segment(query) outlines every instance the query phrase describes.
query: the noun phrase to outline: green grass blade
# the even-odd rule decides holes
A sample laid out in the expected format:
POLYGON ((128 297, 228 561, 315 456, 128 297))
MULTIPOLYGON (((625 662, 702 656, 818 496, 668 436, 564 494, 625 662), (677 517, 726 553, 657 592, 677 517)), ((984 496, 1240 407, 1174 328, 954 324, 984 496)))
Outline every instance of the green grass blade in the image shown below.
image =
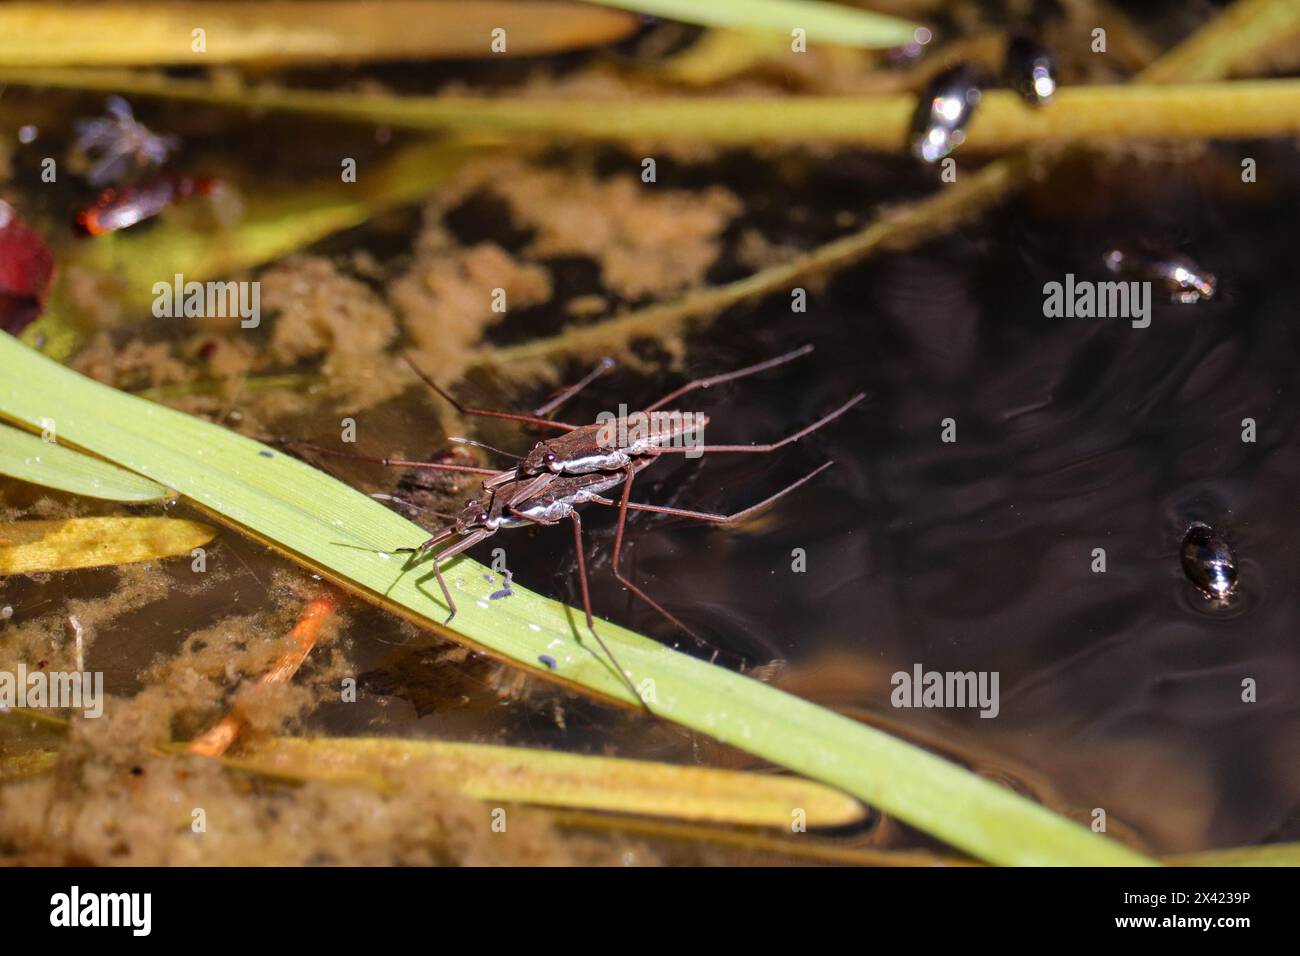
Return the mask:
POLYGON ((867 48, 890 48, 912 42, 917 25, 901 19, 818 0, 643 0, 594 0, 603 5, 705 26, 737 29, 778 31, 789 37, 795 28, 805 29, 808 42, 867 48))
MULTIPOLYGON (((30 350, 9 336, 0 335, 0 416, 28 423, 53 418, 60 437, 171 487, 200 506, 352 590, 447 636, 550 678, 632 705, 634 699, 591 640, 579 640, 581 613, 517 587, 511 599, 488 601, 497 584, 483 581, 484 567, 465 559, 445 572, 461 610, 451 631, 436 622, 446 615, 424 573, 407 572, 393 549, 418 545, 428 534, 365 495, 304 464, 222 428, 93 382, 30 350), (538 663, 540 653, 558 662, 554 673, 538 663)), ((600 621, 599 631, 657 714, 855 796, 979 858, 1002 864, 1135 865, 1150 862, 1135 852, 917 747, 756 681, 690 657, 614 625, 600 621)))
POLYGON ((46 487, 82 496, 121 502, 143 502, 159 500, 170 496, 170 492, 159 484, 132 472, 57 444, 44 441, 41 437, 0 423, 0 474, 46 487))

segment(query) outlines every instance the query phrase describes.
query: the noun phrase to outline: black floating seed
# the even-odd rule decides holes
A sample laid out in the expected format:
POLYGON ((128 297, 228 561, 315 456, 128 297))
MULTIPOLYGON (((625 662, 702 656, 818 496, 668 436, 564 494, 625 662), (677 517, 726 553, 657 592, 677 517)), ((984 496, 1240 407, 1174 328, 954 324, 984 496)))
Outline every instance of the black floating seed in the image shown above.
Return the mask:
POLYGON ((551 670, 556 670, 559 664, 553 656, 543 654, 538 656, 538 661, 551 670))
POLYGON ((919 97, 909 132, 911 149, 918 158, 927 163, 933 163, 947 156, 965 140, 965 129, 981 99, 978 71, 973 66, 964 64, 952 68, 937 75, 919 97))
POLYGON ((1049 49, 1030 36, 1021 34, 1013 38, 1008 45, 1006 67, 1008 80, 1026 101, 1035 106, 1044 105, 1052 100, 1057 88, 1057 68, 1054 56, 1049 49))
POLYGON ((1217 290, 1217 278, 1186 256, 1174 253, 1152 254, 1124 247, 1116 247, 1107 251, 1103 258, 1105 266, 1114 274, 1141 281, 1150 281, 1176 303, 1189 304, 1213 298, 1217 290))
POLYGON ((274 453, 268 450, 260 450, 259 455, 263 457, 270 458, 274 458, 274 453))
POLYGON ((1181 550, 1181 560, 1183 568, 1190 581, 1209 598, 1217 600, 1227 600, 1237 587, 1237 574, 1235 556, 1228 543, 1209 526, 1201 523, 1190 525, 1184 537, 1181 550))

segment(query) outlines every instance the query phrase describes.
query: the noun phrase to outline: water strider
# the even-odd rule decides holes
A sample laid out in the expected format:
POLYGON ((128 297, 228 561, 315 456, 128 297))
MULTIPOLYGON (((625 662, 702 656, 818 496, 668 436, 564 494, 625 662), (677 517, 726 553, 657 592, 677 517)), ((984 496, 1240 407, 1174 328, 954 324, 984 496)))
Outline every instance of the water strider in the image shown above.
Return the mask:
MULTIPOLYGON (((622 548, 628 511, 643 511, 726 525, 739 522, 811 480, 833 463, 826 463, 757 504, 729 515, 632 502, 629 498, 634 477, 665 453, 690 451, 767 453, 794 442, 832 421, 866 398, 862 392, 807 427, 774 443, 746 445, 672 444, 688 437, 698 438, 702 424, 692 428, 690 437, 679 425, 684 421, 708 420, 693 413, 666 413, 671 427, 662 434, 638 432, 635 440, 627 441, 626 430, 604 424, 577 426, 531 415, 465 407, 412 365, 422 380, 464 414, 499 418, 555 428, 566 433, 561 439, 537 443, 514 469, 501 470, 437 461, 424 462, 372 457, 300 443, 295 445, 331 455, 416 470, 482 475, 481 490, 454 515, 439 514, 450 521, 417 548, 396 549, 419 558, 432 553, 433 572, 449 608, 448 623, 456 614, 456 604, 442 575, 441 565, 503 529, 530 525, 552 526, 568 520, 572 523, 583 606, 588 629, 638 700, 640 695, 597 632, 591 606, 579 507, 590 503, 619 509, 611 563, 611 573, 623 586, 701 644, 707 643, 651 597, 621 571, 622 548), (602 494, 621 486, 623 492, 617 501, 602 494)), ((807 346, 747 368, 691 381, 636 414, 652 414, 685 393, 760 372, 807 354, 812 348, 807 346)), ((608 365, 602 366, 538 411, 552 410, 595 379, 608 365)), ((626 424, 626 414, 614 417, 614 422, 626 424)), ((401 504, 410 503, 394 496, 382 496, 401 504)))
POLYGON ((623 585, 687 633, 693 633, 621 572, 620 563, 627 511, 634 510, 684 517, 721 525, 737 523, 811 480, 831 465, 830 461, 764 500, 737 513, 725 515, 629 502, 632 475, 652 464, 653 458, 640 458, 624 472, 600 472, 574 476, 544 475, 516 477, 483 489, 479 496, 468 500, 452 522, 417 547, 395 549, 419 557, 435 551, 432 561, 433 572, 449 608, 447 623, 456 615, 456 604, 442 574, 441 565, 503 529, 533 524, 550 527, 568 519, 572 524, 582 600, 587 627, 629 689, 640 699, 636 687, 596 630, 590 598, 579 505, 593 503, 620 509, 610 573, 623 585), (624 488, 621 500, 617 502, 600 494, 621 484, 624 488))
MULTIPOLYGON (((709 417, 695 411, 663 411, 664 406, 689 392, 744 378, 782 365, 814 351, 809 344, 792 351, 745 368, 690 381, 637 412, 628 413, 624 407, 617 416, 607 412, 594 424, 574 425, 532 415, 474 408, 463 405, 407 360, 415 372, 426 384, 463 414, 509 419, 565 432, 562 436, 537 442, 521 460, 514 473, 521 477, 549 473, 570 475, 624 469, 639 458, 666 453, 682 453, 694 458, 705 453, 768 453, 792 443, 832 421, 866 398, 862 392, 805 428, 774 443, 743 445, 705 445, 700 441, 709 417)), ((575 395, 613 363, 606 358, 597 369, 538 411, 551 411, 575 395)))
MULTIPOLYGON (((707 445, 699 441, 709 417, 697 412, 661 411, 662 407, 687 393, 762 372, 811 353, 812 345, 803 347, 739 370, 692 380, 638 412, 604 416, 594 424, 576 425, 528 414, 469 407, 462 404, 407 359, 413 370, 431 389, 465 415, 505 419, 562 431, 563 435, 536 443, 513 469, 501 470, 443 461, 424 462, 367 456, 300 442, 291 444, 327 455, 419 470, 455 472, 484 476, 483 489, 495 488, 517 479, 547 474, 566 475, 618 472, 630 479, 636 472, 635 463, 667 453, 682 453, 694 458, 707 453, 769 453, 799 440, 839 417, 867 398, 863 391, 809 425, 775 442, 744 445, 707 445)), ((590 374, 537 411, 550 411, 579 392, 612 364, 607 358, 590 374)), ((512 454, 464 439, 452 439, 508 455, 512 454)))

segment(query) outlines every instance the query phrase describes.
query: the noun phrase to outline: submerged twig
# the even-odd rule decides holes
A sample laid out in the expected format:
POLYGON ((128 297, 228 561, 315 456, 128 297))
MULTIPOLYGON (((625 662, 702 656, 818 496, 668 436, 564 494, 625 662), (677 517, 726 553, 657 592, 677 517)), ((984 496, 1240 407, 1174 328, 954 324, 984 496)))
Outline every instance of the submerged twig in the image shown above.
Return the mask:
POLYGON ((1292 0, 1239 0, 1191 37, 1161 57, 1141 74, 1141 80, 1150 83, 1197 82, 1223 78, 1267 49, 1300 33, 1300 4, 1292 0))
MULTIPOLYGON (((239 108, 287 112, 418 129, 453 130, 515 136, 725 145, 839 143, 891 151, 900 150, 917 98, 909 93, 864 96, 738 97, 652 97, 600 100, 403 96, 263 88, 231 90, 209 82, 127 72, 86 69, 54 70, 0 68, 0 82, 79 89, 97 89, 239 108)), ((1201 138, 1281 135, 1300 131, 1300 80, 1284 79, 1228 83, 1206 83, 1166 90, 1143 84, 1072 87, 1061 90, 1051 110, 1030 110, 1011 91, 987 91, 976 121, 971 124, 964 152, 998 152, 1028 144, 1090 142, 1100 137, 1201 138)))
MULTIPOLYGON (((294 646, 279 656, 273 666, 258 682, 264 686, 283 684, 291 680, 316 644, 322 628, 332 615, 338 603, 338 598, 331 592, 315 598, 309 603, 289 636, 294 646)), ((189 743, 188 751, 203 756, 216 757, 223 755, 247 725, 246 719, 235 709, 207 731, 189 743)))
POLYGON ((978 862, 964 858, 921 851, 872 849, 843 845, 835 840, 803 834, 793 837, 779 837, 753 831, 687 823, 675 823, 627 817, 619 818, 578 811, 556 811, 551 818, 560 828, 588 832, 616 833, 656 840, 699 843, 826 864, 870 867, 915 866, 977 866, 978 862))
POLYGON ((675 334, 693 322, 705 322, 734 305, 792 287, 792 283, 849 266, 882 248, 904 248, 949 230, 959 218, 973 215, 997 201, 1026 170, 1022 159, 993 164, 926 198, 883 213, 865 228, 830 242, 814 250, 731 283, 690 292, 675 301, 653 305, 588 326, 568 329, 556 336, 483 352, 475 364, 482 367, 550 357, 561 354, 592 357, 620 350, 633 340, 675 334))
POLYGON ((169 2, 134 0, 89 4, 6 3, 0 6, 0 63, 15 65, 98 64, 133 65, 176 64, 200 66, 236 62, 272 63, 478 57, 552 53, 618 41, 636 30, 636 18, 623 12, 570 2, 536 4, 505 0, 386 0, 382 4, 352 0, 267 0, 253 4, 217 0, 169 2), (492 49, 494 29, 504 30, 505 42, 492 49))

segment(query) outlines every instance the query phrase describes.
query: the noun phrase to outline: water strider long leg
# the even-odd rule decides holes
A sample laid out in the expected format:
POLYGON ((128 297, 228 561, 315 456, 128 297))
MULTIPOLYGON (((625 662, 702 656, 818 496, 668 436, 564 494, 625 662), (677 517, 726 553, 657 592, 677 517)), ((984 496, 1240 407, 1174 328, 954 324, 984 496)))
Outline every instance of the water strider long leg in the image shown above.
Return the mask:
POLYGON ((533 414, 539 416, 547 416, 580 392, 615 365, 613 358, 606 357, 601 360, 594 369, 576 383, 564 389, 543 405, 533 410, 533 414))
MULTIPOLYGON (((433 572, 448 605, 449 613, 443 624, 449 624, 457 612, 457 608, 441 572, 440 564, 461 553, 490 536, 495 532, 484 530, 479 530, 468 535, 433 557, 433 572)), ((416 548, 399 548, 394 550, 399 553, 411 553, 418 557, 428 551, 455 531, 449 528, 441 531, 416 548)))
POLYGON ((390 467, 400 467, 427 470, 436 470, 492 476, 506 474, 513 478, 513 472, 503 472, 498 469, 458 465, 436 462, 424 462, 364 455, 298 441, 286 441, 285 444, 330 456, 365 462, 381 464, 390 467))
POLYGON ((461 414, 510 420, 566 431, 573 431, 577 426, 531 415, 498 411, 465 406, 435 382, 414 363, 406 353, 402 353, 403 358, 421 380, 431 389, 458 410, 461 414))
POLYGON ((671 392, 642 411, 648 412, 660 408, 684 394, 696 390, 738 379, 770 369, 794 360, 813 351, 813 345, 805 345, 793 351, 742 369, 707 377, 696 379, 671 392))
MULTIPOLYGON (((611 571, 616 579, 633 594, 639 597, 682 631, 700 644, 718 650, 714 645, 697 634, 647 594, 620 571, 620 560, 631 488, 635 473, 632 468, 628 468, 619 505, 619 515, 616 528, 611 565, 611 571)), ((591 500, 607 504, 612 504, 608 499, 592 498, 591 500)))
POLYGON ((649 708, 626 671, 596 630, 591 604, 585 558, 581 519, 575 509, 568 514, 573 523, 575 551, 577 560, 583 605, 589 632, 607 656, 620 678, 643 708, 650 712, 649 708))
POLYGON ((635 503, 626 500, 626 495, 622 502, 616 502, 606 498, 594 496, 590 499, 593 503, 635 510, 695 519, 716 524, 729 524, 738 522, 754 514, 808 482, 833 465, 834 461, 828 461, 813 471, 765 499, 740 511, 730 515, 724 515, 676 508, 635 503))
MULTIPOLYGON (((591 604, 580 515, 574 510, 568 513, 573 522, 575 547, 584 613, 589 631, 612 665, 616 673, 638 701, 649 713, 649 708, 617 658, 595 629, 595 620, 591 604)), ((547 521, 528 514, 512 506, 507 509, 517 518, 542 526, 555 525, 556 520, 547 521)))
POLYGON ((620 571, 621 548, 628 510, 645 511, 692 518, 719 524, 733 523, 751 515, 798 488, 832 466, 834 462, 826 462, 809 474, 758 503, 731 515, 721 515, 660 506, 638 504, 630 501, 631 484, 635 473, 629 468, 620 501, 616 502, 595 495, 589 499, 593 503, 618 507, 619 513, 612 558, 612 572, 617 580, 630 592, 643 600, 702 646, 713 648, 715 660, 720 650, 712 643, 702 638, 654 600, 620 571))
POLYGON ((430 514, 446 520, 453 520, 457 517, 454 514, 420 506, 410 501, 397 496, 381 493, 372 493, 368 496, 376 500, 390 502, 417 514, 430 514))
POLYGON ((774 443, 743 445, 710 445, 694 446, 688 445, 655 448, 657 453, 690 453, 701 454, 713 452, 731 453, 736 452, 768 453, 797 441, 839 417, 866 398, 866 393, 858 393, 843 405, 801 430, 774 443))

